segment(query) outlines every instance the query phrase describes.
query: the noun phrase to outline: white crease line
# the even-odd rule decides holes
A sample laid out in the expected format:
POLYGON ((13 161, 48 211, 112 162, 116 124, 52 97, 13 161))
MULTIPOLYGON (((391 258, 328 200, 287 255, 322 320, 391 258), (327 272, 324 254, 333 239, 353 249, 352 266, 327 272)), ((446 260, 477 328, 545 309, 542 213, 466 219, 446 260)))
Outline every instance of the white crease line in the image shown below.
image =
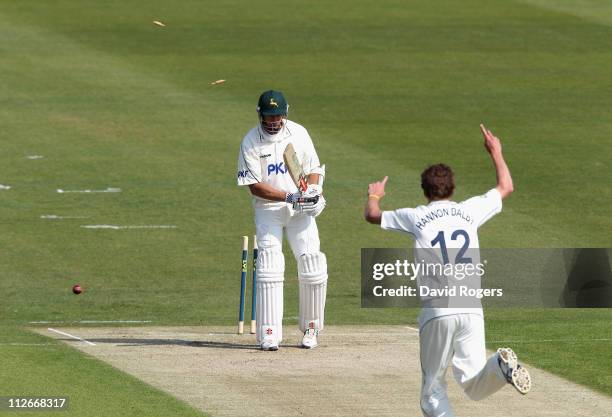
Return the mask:
POLYGON ((113 230, 128 229, 174 229, 178 227, 174 225, 128 225, 124 226, 112 225, 82 225, 81 228, 92 229, 109 229, 113 230))
POLYGON ((88 189, 78 190, 71 190, 57 189, 56 192, 59 193, 118 193, 123 191, 119 188, 109 187, 108 188, 101 190, 88 189))
POLYGON ((56 333, 62 335, 78 340, 87 344, 91 346, 95 346, 95 343, 91 342, 77 336, 72 335, 68 333, 57 330, 52 328, 48 328, 48 330, 56 333))
POLYGON ((40 218, 43 219, 51 219, 55 220, 68 219, 85 219, 89 217, 85 216, 62 216, 50 214, 51 215, 41 215, 40 218))
POLYGON ((72 321, 68 322, 64 321, 32 321, 28 324, 60 324, 71 323, 94 324, 99 324, 122 323, 152 323, 152 320, 80 320, 76 321, 72 321))
POLYGON ((93 320, 80 320, 82 321, 77 321, 74 323, 84 323, 88 324, 99 323, 150 323, 153 321, 149 320, 97 320, 99 321, 93 320))

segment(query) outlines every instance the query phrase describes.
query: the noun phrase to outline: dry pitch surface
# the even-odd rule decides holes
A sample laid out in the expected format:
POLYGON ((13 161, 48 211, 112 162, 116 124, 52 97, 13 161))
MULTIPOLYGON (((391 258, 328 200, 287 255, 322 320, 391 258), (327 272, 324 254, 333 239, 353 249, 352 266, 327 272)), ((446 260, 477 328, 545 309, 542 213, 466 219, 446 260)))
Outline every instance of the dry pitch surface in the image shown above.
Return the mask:
MULTIPOLYGON (((233 327, 211 327, 55 328, 88 341, 81 341, 43 329, 36 329, 42 334, 53 337, 140 379, 214 416, 240 417, 345 416, 419 416, 420 366, 418 352, 418 333, 415 329, 399 326, 332 326, 326 329, 318 348, 308 351, 297 347, 300 336, 295 327, 284 328, 285 344, 278 352, 263 352, 258 350, 253 335, 237 336, 233 327)), ((509 385, 488 399, 475 403, 466 398, 449 375, 449 394, 457 416, 482 417, 577 416, 600 417, 612 415, 612 399, 529 366, 535 384, 531 393, 522 397, 509 385)))

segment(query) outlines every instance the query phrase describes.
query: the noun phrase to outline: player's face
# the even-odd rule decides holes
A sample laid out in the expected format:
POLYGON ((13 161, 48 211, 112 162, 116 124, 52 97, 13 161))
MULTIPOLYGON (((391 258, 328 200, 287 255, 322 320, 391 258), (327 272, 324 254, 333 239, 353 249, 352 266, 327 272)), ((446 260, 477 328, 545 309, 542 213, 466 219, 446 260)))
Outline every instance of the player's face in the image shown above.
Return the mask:
POLYGON ((278 133, 282 129, 284 120, 284 116, 280 115, 264 115, 261 120, 261 124, 263 129, 269 134, 273 135, 278 133))

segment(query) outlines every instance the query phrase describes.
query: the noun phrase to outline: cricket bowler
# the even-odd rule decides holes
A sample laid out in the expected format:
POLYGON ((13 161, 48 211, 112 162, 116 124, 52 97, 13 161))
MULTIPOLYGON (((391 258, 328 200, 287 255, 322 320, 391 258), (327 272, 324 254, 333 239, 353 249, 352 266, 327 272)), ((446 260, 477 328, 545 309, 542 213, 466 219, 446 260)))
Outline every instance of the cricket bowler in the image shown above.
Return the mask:
POLYGON ((277 351, 282 340, 283 300, 283 289, 285 262, 282 249, 284 231, 297 263, 299 284, 299 327, 303 334, 301 346, 305 348, 317 347, 319 331, 323 330, 327 283, 328 279, 326 257, 320 250, 319 236, 315 217, 321 214, 326 205, 322 188, 325 169, 320 163, 312 141, 306 129, 300 125, 287 119, 289 106, 282 92, 271 90, 260 94, 257 109, 259 124, 248 132, 242 141, 238 157, 237 181, 239 186, 248 186, 252 197, 259 253, 257 263, 256 336, 262 350, 277 351), (299 189, 289 172, 284 155, 289 147, 293 152, 293 161, 301 165, 297 168, 303 171, 303 189, 299 189))
MULTIPOLYGON (((423 307, 419 316, 420 358, 422 373, 422 383, 420 403, 423 415, 427 417, 450 417, 454 416, 446 391, 445 376, 448 366, 452 366, 454 377, 468 397, 474 400, 481 400, 501 389, 506 383, 510 383, 523 395, 531 389, 531 379, 527 370, 518 364, 516 355, 510 348, 500 348, 492 357, 486 358, 484 322, 482 308, 445 308, 423 307)), ((492 159, 497 177, 497 186, 484 194, 458 203, 450 200, 455 187, 452 170, 445 164, 432 165, 421 174, 421 185, 429 204, 412 208, 403 208, 392 211, 380 211, 379 202, 385 195, 385 187, 388 177, 369 185, 365 216, 367 222, 381 225, 382 229, 407 233, 415 239, 415 249, 442 249, 443 253, 447 253, 446 248, 479 248, 477 229, 502 210, 502 201, 513 192, 513 180, 502 153, 501 141, 481 124, 485 147, 492 159), (462 213, 461 216, 445 214, 436 216, 429 215, 434 209, 436 213, 462 213)))

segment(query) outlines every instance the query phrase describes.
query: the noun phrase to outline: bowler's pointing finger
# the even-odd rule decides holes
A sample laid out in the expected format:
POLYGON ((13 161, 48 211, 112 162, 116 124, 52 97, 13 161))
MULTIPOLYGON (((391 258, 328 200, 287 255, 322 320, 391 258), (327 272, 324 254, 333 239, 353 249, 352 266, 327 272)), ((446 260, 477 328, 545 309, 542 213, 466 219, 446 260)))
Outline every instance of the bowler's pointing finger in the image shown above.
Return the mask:
POLYGON ((481 123, 480 125, 480 129, 484 137, 485 136, 487 135, 487 131, 484 125, 484 124, 481 123))

